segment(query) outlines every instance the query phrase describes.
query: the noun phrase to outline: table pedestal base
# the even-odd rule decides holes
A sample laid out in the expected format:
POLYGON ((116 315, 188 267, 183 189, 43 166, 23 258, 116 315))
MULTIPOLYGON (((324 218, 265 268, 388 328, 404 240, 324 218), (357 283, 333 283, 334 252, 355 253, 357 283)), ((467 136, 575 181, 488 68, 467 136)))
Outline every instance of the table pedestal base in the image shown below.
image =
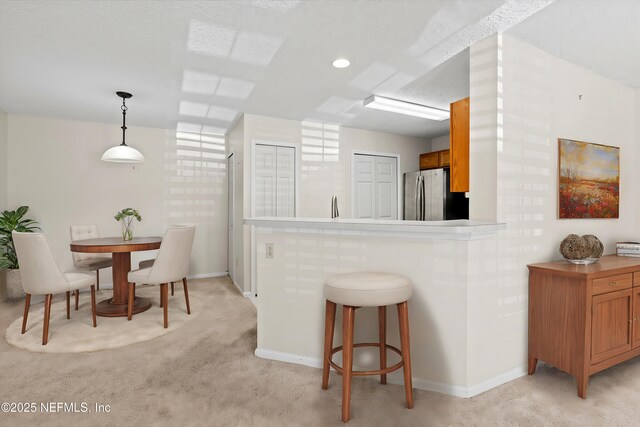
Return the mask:
MULTIPOLYGON (((98 316, 107 317, 127 317, 127 304, 113 304, 111 298, 97 303, 96 310, 98 316)), ((151 300, 147 298, 135 297, 134 301, 133 314, 141 313, 147 310, 151 307, 151 300)))

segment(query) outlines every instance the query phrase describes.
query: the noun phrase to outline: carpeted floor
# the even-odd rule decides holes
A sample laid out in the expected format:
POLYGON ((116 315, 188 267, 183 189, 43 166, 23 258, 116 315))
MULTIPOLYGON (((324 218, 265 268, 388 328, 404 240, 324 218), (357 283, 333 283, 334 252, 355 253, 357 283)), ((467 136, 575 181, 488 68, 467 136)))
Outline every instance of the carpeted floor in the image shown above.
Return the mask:
MULTIPOLYGON (((307 426, 340 425, 340 392, 339 377, 332 373, 329 391, 320 390, 321 370, 260 359, 253 355, 256 343, 256 318, 254 306, 237 292, 228 279, 191 280, 190 287, 213 297, 210 305, 193 316, 199 316, 181 329, 155 339, 121 348, 90 353, 68 354, 33 353, 15 348, 0 339, 0 402, 62 402, 87 402, 92 413, 72 413, 0 414, 0 426, 50 425, 120 425, 307 426), (95 403, 110 405, 110 413, 95 413, 95 403)), ((372 378, 356 378, 353 385, 351 426, 444 426, 448 425, 483 426, 505 425, 593 426, 638 425, 640 418, 640 359, 636 359, 592 376, 588 401, 577 398, 574 379, 550 367, 539 366, 535 377, 524 377, 470 399, 455 398, 431 392, 415 390, 415 409, 404 409, 403 387, 396 385, 381 386, 372 378)), ((22 312, 21 303, 0 303, 0 330, 4 330, 22 312)), ((172 304, 184 303, 174 296, 172 304)))

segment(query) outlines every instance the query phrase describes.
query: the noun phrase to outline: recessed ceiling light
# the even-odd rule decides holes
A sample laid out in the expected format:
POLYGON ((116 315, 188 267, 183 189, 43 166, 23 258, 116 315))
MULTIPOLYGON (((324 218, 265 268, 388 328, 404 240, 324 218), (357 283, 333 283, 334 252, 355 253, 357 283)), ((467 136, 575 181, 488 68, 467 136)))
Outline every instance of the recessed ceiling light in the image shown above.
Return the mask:
POLYGON ((334 60, 332 64, 335 68, 345 68, 349 66, 350 65, 350 61, 347 59, 343 58, 339 58, 339 59, 334 60))
POLYGON ((449 111, 439 109, 419 104, 373 95, 363 101, 363 106, 365 107, 398 113, 433 120, 441 121, 449 118, 449 111))

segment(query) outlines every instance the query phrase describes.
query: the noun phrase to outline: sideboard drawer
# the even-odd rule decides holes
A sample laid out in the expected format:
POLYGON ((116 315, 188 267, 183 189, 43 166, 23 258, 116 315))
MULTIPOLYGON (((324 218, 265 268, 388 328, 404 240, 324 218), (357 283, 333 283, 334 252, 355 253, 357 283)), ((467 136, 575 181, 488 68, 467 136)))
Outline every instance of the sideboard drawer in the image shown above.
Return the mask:
POLYGON ((640 272, 634 272, 633 275, 633 287, 640 286, 640 272))
POLYGON ((626 274, 616 275, 598 279, 594 279, 593 282, 592 294, 595 295, 609 292, 629 288, 631 288, 633 284, 633 273, 628 273, 626 274))

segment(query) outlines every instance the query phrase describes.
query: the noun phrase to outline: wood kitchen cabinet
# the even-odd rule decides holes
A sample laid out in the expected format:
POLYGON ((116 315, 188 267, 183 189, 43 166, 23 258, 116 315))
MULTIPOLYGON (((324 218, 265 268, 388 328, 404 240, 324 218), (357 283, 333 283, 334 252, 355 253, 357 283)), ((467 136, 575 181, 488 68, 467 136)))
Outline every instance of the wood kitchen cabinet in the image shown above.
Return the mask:
POLYGON ((450 163, 451 165, 450 192, 469 192, 469 151, 470 129, 470 98, 468 97, 450 104, 450 163))
POLYGON ((420 155, 420 170, 424 170, 444 167, 448 167, 450 164, 450 159, 449 150, 441 150, 420 155))
POLYGON ((529 265, 529 324, 528 347, 528 374, 534 374, 538 360, 542 360, 576 377, 579 397, 586 398, 589 376, 640 354, 640 258, 606 255, 593 265, 576 265, 563 261, 529 265))

